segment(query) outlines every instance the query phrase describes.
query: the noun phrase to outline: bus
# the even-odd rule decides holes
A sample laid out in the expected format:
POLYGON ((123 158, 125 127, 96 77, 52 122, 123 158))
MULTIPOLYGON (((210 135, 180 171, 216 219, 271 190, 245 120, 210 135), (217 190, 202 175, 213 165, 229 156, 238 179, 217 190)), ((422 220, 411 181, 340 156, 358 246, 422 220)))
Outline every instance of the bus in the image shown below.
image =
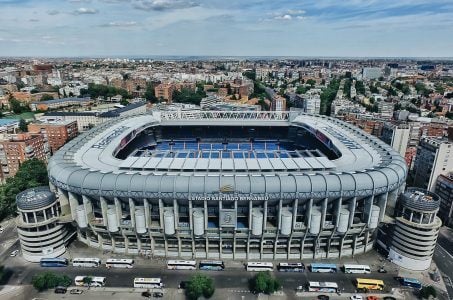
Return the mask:
POLYGON ((75 279, 75 285, 78 286, 84 286, 97 287, 101 287, 105 286, 106 280, 106 278, 104 277, 85 276, 76 276, 75 279), (91 279, 90 283, 88 284, 84 282, 84 280, 86 277, 90 277, 91 279))
POLYGON ((421 289, 422 287, 422 285, 419 280, 418 280, 414 278, 401 277, 398 281, 399 281, 401 285, 415 288, 416 289, 421 289))
POLYGON ((320 292, 337 293, 339 288, 338 289, 338 284, 334 282, 317 282, 309 281, 307 284, 307 288, 309 292, 320 292))
POLYGON ((174 260, 168 260, 167 263, 167 269, 172 270, 183 270, 181 269, 190 270, 194 270, 197 268, 196 265, 196 261, 192 261, 174 260))
POLYGON ((132 268, 134 264, 134 260, 132 259, 107 259, 105 264, 107 268, 113 268, 111 267, 118 268, 132 268))
POLYGON ((40 262, 40 266, 43 267, 67 267, 68 265, 68 259, 64 258, 41 258, 40 262))
POLYGON ((223 261, 217 261, 205 260, 201 260, 199 264, 199 269, 202 270, 208 270, 221 271, 225 269, 225 266, 223 261))
POLYGON ((72 266, 77 267, 99 267, 101 264, 101 260, 98 258, 76 258, 72 259, 72 266))
POLYGON ((326 273, 333 273, 337 272, 337 267, 335 264, 319 263, 312 263, 310 266, 311 272, 326 273))
POLYGON ((371 272, 370 266, 366 265, 349 264, 345 264, 343 267, 344 273, 348 273, 365 274, 370 274, 371 272))
POLYGON ((134 278, 134 288, 140 288, 151 289, 162 288, 164 287, 164 283, 163 285, 161 278, 134 278))
POLYGON ((247 262, 246 266, 246 270, 249 271, 255 272, 266 271, 273 271, 273 263, 269 262, 247 262))
POLYGON ((359 278, 357 278, 356 281, 356 286, 358 290, 366 290, 364 291, 371 290, 377 290, 382 291, 384 288, 384 283, 382 280, 359 278))
POLYGON ((304 264, 302 263, 279 263, 278 268, 277 266, 278 271, 283 272, 304 272, 305 268, 304 264))

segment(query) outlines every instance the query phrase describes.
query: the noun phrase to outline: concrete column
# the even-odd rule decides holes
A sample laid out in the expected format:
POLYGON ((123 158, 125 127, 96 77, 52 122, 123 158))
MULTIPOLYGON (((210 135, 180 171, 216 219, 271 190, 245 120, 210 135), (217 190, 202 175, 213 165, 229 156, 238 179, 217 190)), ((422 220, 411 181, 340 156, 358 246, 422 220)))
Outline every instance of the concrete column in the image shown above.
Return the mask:
MULTIPOLYGON (((252 228, 252 209, 253 211, 252 201, 249 201, 249 215, 248 219, 249 223, 248 226, 250 232, 252 228)), ((263 219, 263 223, 265 222, 263 219)))
MULTIPOLYGON (((121 223, 122 211, 121 204, 119 198, 115 197, 114 196, 114 201, 116 212, 117 219, 118 225, 121 229, 122 224, 121 223)), ((121 230, 122 232, 122 229, 121 230)))
POLYGON ((349 203, 349 208, 350 212, 349 223, 348 228, 352 228, 350 227, 352 226, 355 213, 356 207, 357 197, 354 197, 349 203))
POLYGON ((159 210, 159 224, 160 229, 164 230, 164 218, 163 220, 164 207, 162 199, 160 199, 158 200, 159 210))
POLYGON ((311 218, 311 214, 313 205, 313 199, 310 199, 307 203, 306 214, 305 221, 306 219, 306 224, 307 232, 309 228, 310 229, 311 218))
MULTIPOLYGON (((60 204, 61 210, 62 215, 72 214, 70 203, 67 193, 67 192, 59 188, 57 190, 58 196, 58 200, 60 204)), ((74 220, 74 216, 73 214, 73 218, 74 220)))
POLYGON ((191 231, 192 241, 194 240, 194 236, 193 232, 194 228, 193 221, 193 205, 192 200, 189 200, 189 227, 191 231))
POLYGON ((135 204, 133 199, 131 198, 128 199, 129 203, 129 207, 131 219, 131 225, 134 229, 135 227, 135 204))
MULTIPOLYGON (((265 200, 264 203, 263 221, 263 231, 264 233, 267 228, 267 220, 268 204, 268 200, 265 200)), ((251 231, 251 224, 249 227, 251 231)), ((251 220, 251 217, 248 218, 251 220)))
POLYGON ((293 211, 292 228, 292 233, 293 233, 297 219, 298 209, 298 199, 295 199, 293 203, 293 211))
POLYGON ((208 209, 207 200, 204 200, 204 211, 205 227, 207 230, 208 226, 208 209))
POLYGON ((379 220, 381 223, 384 219, 387 202, 388 194, 388 192, 381 194, 378 196, 377 205, 379 206, 380 210, 379 220))
POLYGON ((85 214, 88 222, 90 223, 94 217, 93 207, 91 199, 84 195, 82 195, 83 203, 85 211, 85 214))
MULTIPOLYGON (((68 195, 68 199, 70 207, 70 210, 72 217, 73 220, 77 220, 76 210, 79 203, 78 202, 76 194, 74 194, 71 192, 69 192, 68 195)), ((62 210, 63 212, 63 207, 62 210)))
POLYGON ((144 199, 143 202, 144 200, 145 217, 145 223, 147 228, 150 228, 151 226, 151 213, 150 215, 151 206, 148 201, 148 199, 144 199))
POLYGON ((322 209, 321 226, 321 230, 320 232, 324 229, 326 216, 328 203, 328 198, 325 198, 322 204, 322 209))
POLYGON ((174 218, 174 220, 176 232, 179 232, 179 213, 178 204, 176 199, 174 199, 173 202, 174 218))
POLYGON ((100 200, 101 209, 103 218, 103 225, 106 226, 107 226, 107 211, 108 207, 107 200, 103 197, 101 195, 100 200))
POLYGON ((37 217, 36 212, 33 212, 33 219, 34 219, 33 223, 37 223, 37 217))
POLYGON ((280 199, 278 205, 278 210, 277 227, 277 232, 279 232, 281 228, 281 220, 282 204, 282 199, 280 199))

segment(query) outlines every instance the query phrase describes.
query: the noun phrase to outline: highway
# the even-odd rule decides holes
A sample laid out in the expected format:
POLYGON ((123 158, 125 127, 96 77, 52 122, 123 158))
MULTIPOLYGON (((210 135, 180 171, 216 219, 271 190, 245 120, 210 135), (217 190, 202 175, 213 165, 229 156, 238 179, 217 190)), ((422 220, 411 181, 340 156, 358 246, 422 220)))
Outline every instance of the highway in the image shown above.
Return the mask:
POLYGON ((453 230, 446 227, 442 227, 438 239, 438 244, 435 250, 433 258, 437 265, 439 269, 443 274, 443 278, 447 288, 450 298, 453 299, 453 283, 452 285, 453 277, 453 230))

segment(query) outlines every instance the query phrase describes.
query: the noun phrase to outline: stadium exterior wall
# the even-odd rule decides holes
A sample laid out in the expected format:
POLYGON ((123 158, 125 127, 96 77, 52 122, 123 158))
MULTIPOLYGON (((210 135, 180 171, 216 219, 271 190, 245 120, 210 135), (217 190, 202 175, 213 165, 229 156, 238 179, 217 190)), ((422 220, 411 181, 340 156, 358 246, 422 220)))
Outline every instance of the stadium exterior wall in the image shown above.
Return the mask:
MULTIPOLYGON (((84 166, 84 158, 80 151, 89 147, 91 140, 98 140, 103 136, 110 136, 111 126, 120 124, 134 118, 134 126, 113 139, 110 144, 131 132, 135 133, 150 127, 164 126, 164 120, 150 116, 136 116, 101 125, 71 141, 53 156, 48 166, 51 190, 56 193, 65 217, 78 222, 78 213, 84 212, 86 223, 81 220, 77 229, 79 239, 91 247, 127 254, 150 254, 154 256, 177 257, 238 259, 281 259, 332 258, 350 256, 365 252, 372 248, 375 227, 372 214, 379 212, 379 222, 383 220, 386 210, 393 211, 399 194, 404 190, 407 169, 403 158, 386 144, 354 127, 335 119, 322 116, 302 115, 287 122, 289 126, 314 128, 317 122, 341 129, 343 133, 367 142, 368 156, 378 156, 370 167, 351 170, 290 172, 284 171, 269 173, 252 172, 240 173, 195 171, 191 173, 121 170, 114 166, 107 170, 97 161, 84 166), (143 231, 142 214, 137 224, 136 211, 144 211, 145 227, 143 231), (200 216, 204 217, 204 228, 194 233, 194 226, 200 226, 200 216), (262 220, 252 218, 255 211, 263 215, 262 220), (348 211, 349 215, 347 222, 340 216, 348 211), (292 216, 291 223, 287 217, 288 212, 292 216), (281 211, 286 215, 282 222, 281 211)), ((263 124, 269 125, 269 120, 262 120, 263 124)), ((334 141, 334 137, 325 132, 334 141)))

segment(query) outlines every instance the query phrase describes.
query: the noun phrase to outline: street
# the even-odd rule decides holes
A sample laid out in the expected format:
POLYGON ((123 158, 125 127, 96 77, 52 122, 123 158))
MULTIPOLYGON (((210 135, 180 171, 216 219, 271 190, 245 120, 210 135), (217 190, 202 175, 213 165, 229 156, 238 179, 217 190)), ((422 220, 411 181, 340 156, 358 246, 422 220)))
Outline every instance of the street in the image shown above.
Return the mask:
POLYGON ((440 271, 443 273, 444 281, 451 299, 453 299, 453 283, 452 285, 453 277, 453 230, 446 227, 441 228, 433 258, 437 265, 440 271))

